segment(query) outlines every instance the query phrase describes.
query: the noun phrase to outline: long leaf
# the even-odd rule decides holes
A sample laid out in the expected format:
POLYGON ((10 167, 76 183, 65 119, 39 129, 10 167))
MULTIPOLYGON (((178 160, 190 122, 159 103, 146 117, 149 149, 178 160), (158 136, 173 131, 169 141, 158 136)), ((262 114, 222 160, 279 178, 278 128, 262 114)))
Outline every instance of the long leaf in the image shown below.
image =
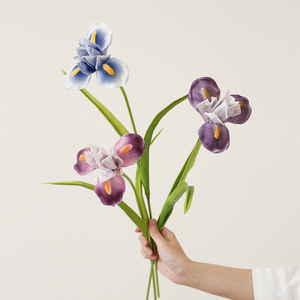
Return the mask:
POLYGON ((158 113, 149 126, 147 130, 144 138, 145 142, 145 150, 141 158, 141 179, 145 190, 145 194, 149 200, 150 194, 149 172, 149 150, 152 138, 153 133, 156 127, 160 121, 169 111, 180 103, 187 99, 188 95, 185 96, 175 101, 174 101, 160 112, 158 113))
POLYGON ((180 182, 185 180, 189 172, 192 168, 193 167, 199 151, 201 144, 201 143, 198 138, 197 141, 195 145, 187 159, 184 164, 175 181, 171 189, 170 194, 171 194, 180 182))
MULTIPOLYGON (((122 201, 118 205, 127 215, 135 224, 141 231, 144 235, 146 237, 149 239, 149 235, 148 226, 145 221, 140 218, 133 209, 130 208, 126 203, 122 201)), ((79 181, 65 181, 63 182, 47 182, 44 184, 63 185, 75 186, 79 186, 92 190, 94 190, 94 185, 85 182, 79 181)))
POLYGON ((129 132, 124 126, 108 109, 85 89, 81 89, 80 91, 96 106, 103 115, 109 122, 119 135, 122 136, 127 133, 129 132))
POLYGON ((177 186, 173 192, 168 196, 165 202, 161 212, 158 219, 157 225, 160 231, 161 231, 171 214, 173 210, 174 206, 184 193, 186 192, 186 199, 190 198, 190 192, 193 192, 193 188, 192 190, 185 181, 181 181, 177 186))
MULTIPOLYGON (((124 126, 108 109, 100 102, 85 89, 80 89, 81 92, 93 103, 108 121, 120 136, 122 136, 127 133, 128 133, 128 131, 124 126)), ((65 75, 66 75, 66 71, 62 70, 65 75)))

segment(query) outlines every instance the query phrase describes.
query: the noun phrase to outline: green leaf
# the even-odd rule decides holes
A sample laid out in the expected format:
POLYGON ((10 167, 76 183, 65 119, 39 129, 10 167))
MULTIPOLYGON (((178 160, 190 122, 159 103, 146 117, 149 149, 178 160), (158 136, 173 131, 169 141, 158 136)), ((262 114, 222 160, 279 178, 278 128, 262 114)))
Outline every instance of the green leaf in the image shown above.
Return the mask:
POLYGON ((136 212, 132 209, 123 201, 118 204, 118 205, 127 215, 135 224, 141 231, 145 237, 149 240, 150 240, 150 238, 148 228, 148 224, 136 214, 136 212))
MULTIPOLYGON (((124 126, 108 109, 100 102, 85 89, 80 89, 81 92, 93 103, 108 121, 120 136, 122 136, 127 133, 129 132, 124 126)), ((65 73, 67 72, 63 71, 64 74, 67 74, 65 73)))
POLYGON ((147 130, 144 138, 145 142, 145 150, 141 158, 141 179, 145 190, 145 194, 149 200, 150 194, 149 172, 149 150, 152 138, 153 133, 156 127, 162 118, 172 109, 180 103, 187 99, 188 95, 185 96, 173 102, 156 115, 155 117, 149 126, 147 130))
POLYGON ((101 103, 85 89, 81 89, 80 91, 96 106, 103 115, 109 122, 118 134, 121 136, 129 132, 117 118, 101 103))
POLYGON ((161 231, 171 214, 173 210, 174 206, 184 193, 186 192, 186 203, 190 204, 190 196, 191 198, 190 192, 194 193, 193 192, 193 187, 191 190, 188 185, 185 181, 181 181, 174 190, 167 198, 165 202, 161 212, 158 219, 157 225, 159 230, 161 231))
POLYGON ((152 140, 150 145, 154 144, 153 143, 162 131, 164 128, 162 128, 156 135, 152 140))
POLYGON ((95 190, 94 189, 95 186, 91 184, 85 182, 79 181, 66 181, 62 182, 47 182, 43 184, 61 185, 78 186, 80 186, 91 190, 95 190))
POLYGON ((197 141, 195 145, 187 159, 184 164, 175 181, 171 189, 170 194, 172 193, 179 183, 180 182, 185 180, 189 172, 192 168, 193 167, 199 151, 201 144, 201 143, 198 138, 197 141))
MULTIPOLYGON (((126 203, 122 201, 118 205, 127 215, 135 224, 141 231, 148 240, 149 240, 149 235, 148 226, 145 221, 140 218, 133 209, 130 208, 126 203)), ((91 190, 94 190, 94 185, 85 182, 79 181, 65 181, 63 182, 48 182, 44 184, 48 184, 59 185, 80 186, 91 190)))
POLYGON ((194 192, 194 186, 189 186, 189 192, 187 194, 184 205, 184 214, 186 214, 190 208, 191 205, 194 192))

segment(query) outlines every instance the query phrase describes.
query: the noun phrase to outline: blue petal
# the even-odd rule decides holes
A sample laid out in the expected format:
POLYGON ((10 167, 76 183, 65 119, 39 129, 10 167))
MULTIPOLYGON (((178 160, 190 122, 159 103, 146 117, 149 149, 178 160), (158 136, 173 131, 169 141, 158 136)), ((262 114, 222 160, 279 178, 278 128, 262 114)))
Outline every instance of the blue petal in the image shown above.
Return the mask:
POLYGON ((89 55, 89 54, 86 49, 85 47, 78 47, 76 50, 79 58, 81 58, 81 57, 89 55))
POLYGON ((96 71, 96 76, 98 84, 99 84, 109 89, 113 89, 118 88, 124 85, 125 85, 128 80, 129 75, 129 71, 127 65, 123 62, 115 58, 112 58, 104 64, 101 66, 103 67, 96 71))
POLYGON ((107 24, 100 22, 96 22, 90 26, 86 33, 85 38, 93 42, 98 45, 103 55, 107 53, 107 49, 110 45, 112 41, 112 33, 110 29, 107 24), (92 39, 94 38, 95 40, 92 39))
POLYGON ((86 86, 89 82, 91 76, 90 75, 86 75, 79 70, 77 71, 79 72, 72 76, 73 71, 78 68, 78 67, 77 63, 73 68, 71 68, 69 72, 65 75, 64 80, 65 85, 67 89, 71 90, 78 89, 82 89, 86 87, 86 86))
POLYGON ((77 64, 83 74, 84 73, 86 75, 90 75, 94 73, 95 71, 95 69, 86 62, 85 61, 83 58, 82 60, 77 63, 79 64, 77 64))
POLYGON ((111 56, 109 55, 100 55, 102 56, 97 56, 97 60, 96 64, 95 69, 98 70, 102 67, 102 65, 108 61, 109 61, 111 56))

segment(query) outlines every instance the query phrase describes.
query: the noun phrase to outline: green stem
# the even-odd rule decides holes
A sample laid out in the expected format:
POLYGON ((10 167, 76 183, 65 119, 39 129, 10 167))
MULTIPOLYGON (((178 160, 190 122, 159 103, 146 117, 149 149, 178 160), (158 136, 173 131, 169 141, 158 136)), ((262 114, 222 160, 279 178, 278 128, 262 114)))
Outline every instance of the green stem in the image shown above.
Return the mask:
POLYGON ((137 191, 135 186, 130 178, 124 173, 123 172, 123 177, 127 179, 127 180, 130 184, 135 194, 137 205, 141 216, 144 221, 148 224, 149 219, 147 213, 147 212, 144 201, 140 197, 137 191))
POLYGON ((137 132, 133 116, 130 106, 128 99, 128 98, 125 91, 123 87, 120 87, 121 90, 124 97, 126 103, 127 109, 128 110, 132 125, 134 133, 137 134, 137 132))
MULTIPOLYGON (((153 271, 153 276, 152 277, 153 281, 153 285, 154 299, 157 300, 156 289, 155 279, 155 275, 153 271)), ((154 266, 154 262, 152 261, 151 261, 151 266, 152 270, 154 266)))
POLYGON ((152 263, 150 261, 150 271, 148 283, 147 289, 146 300, 150 299, 149 298, 150 287, 152 279, 153 273, 152 263))

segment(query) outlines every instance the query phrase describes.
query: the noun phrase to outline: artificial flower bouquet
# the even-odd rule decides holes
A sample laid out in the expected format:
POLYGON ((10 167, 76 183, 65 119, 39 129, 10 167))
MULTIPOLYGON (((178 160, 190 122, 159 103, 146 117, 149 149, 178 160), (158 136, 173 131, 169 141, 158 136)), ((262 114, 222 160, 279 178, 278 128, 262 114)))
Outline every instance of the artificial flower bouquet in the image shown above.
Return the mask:
MULTIPOLYGON (((227 149, 230 143, 229 131, 224 123, 242 124, 248 120, 252 110, 247 99, 239 95, 232 95, 228 92, 220 98, 220 90, 213 78, 205 77, 197 79, 192 83, 189 93, 170 104, 157 114, 149 126, 143 138, 138 134, 127 96, 123 87, 128 80, 129 72, 127 65, 123 62, 106 53, 112 41, 112 32, 105 23, 97 22, 90 26, 83 39, 79 41, 76 58, 78 62, 65 74, 64 81, 67 89, 78 89, 92 102, 112 126, 120 137, 109 151, 96 145, 90 145, 80 150, 77 155, 77 161, 73 168, 80 175, 85 175, 96 172, 96 185, 80 181, 51 182, 51 184, 80 186, 94 191, 104 205, 119 206, 136 225, 149 241, 155 254, 155 243, 151 240, 148 230, 148 223, 152 216, 150 197, 149 168, 149 154, 152 144, 160 133, 153 136, 156 128, 161 119, 171 110, 184 100, 188 99, 192 107, 200 114, 204 121, 198 132, 199 137, 176 178, 168 196, 165 201, 158 219, 158 229, 162 229, 172 213, 173 208, 177 201, 185 194, 184 213, 190 208, 195 187, 189 185, 185 180, 189 172, 194 165, 197 156, 201 145, 213 153, 220 153, 227 149), (120 88, 125 100, 132 126, 132 131, 128 130, 108 109, 85 89, 93 73, 95 74, 98 84, 109 89, 120 88), (135 195, 138 213, 126 204, 122 199, 126 189, 125 178, 133 190, 135 195), (123 169, 136 164, 136 175, 134 181, 125 174, 123 169)), ((154 300, 160 296, 156 261, 151 261, 150 272, 146 296, 148 300, 151 284, 153 287, 154 300)))

